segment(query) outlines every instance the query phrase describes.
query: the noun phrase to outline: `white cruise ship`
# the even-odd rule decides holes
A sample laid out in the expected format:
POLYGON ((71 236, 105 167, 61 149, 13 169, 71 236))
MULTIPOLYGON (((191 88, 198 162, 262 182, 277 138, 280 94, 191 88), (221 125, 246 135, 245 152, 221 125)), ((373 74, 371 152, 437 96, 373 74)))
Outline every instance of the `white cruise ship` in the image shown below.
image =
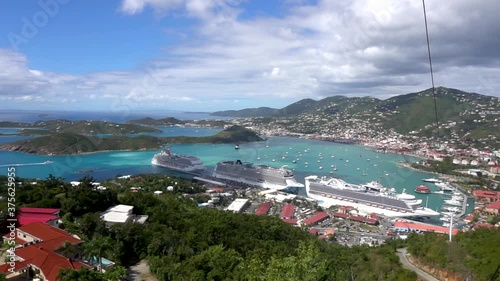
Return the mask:
POLYGON ((304 185, 296 181, 294 177, 294 173, 284 167, 280 168, 276 168, 264 165, 255 165, 252 163, 237 160, 235 161, 224 161, 217 163, 212 176, 216 178, 230 180, 252 186, 269 189, 280 190, 288 188, 294 188, 303 187, 304 185))
POLYGON ((156 166, 164 167, 169 169, 187 173, 193 173, 197 174, 205 171, 205 167, 199 158, 193 156, 187 155, 182 155, 172 154, 169 149, 167 149, 155 155, 154 156, 151 163, 156 166))
POLYGON ((412 195, 404 193, 392 195, 393 194, 382 192, 372 192, 365 187, 359 185, 351 184, 337 178, 320 178, 317 176, 309 176, 305 178, 305 186, 308 197, 321 201, 323 206, 327 207, 335 205, 344 206, 351 206, 361 211, 368 213, 375 213, 384 215, 388 217, 420 217, 437 216, 441 214, 431 209, 421 206, 421 200, 417 199, 412 195))

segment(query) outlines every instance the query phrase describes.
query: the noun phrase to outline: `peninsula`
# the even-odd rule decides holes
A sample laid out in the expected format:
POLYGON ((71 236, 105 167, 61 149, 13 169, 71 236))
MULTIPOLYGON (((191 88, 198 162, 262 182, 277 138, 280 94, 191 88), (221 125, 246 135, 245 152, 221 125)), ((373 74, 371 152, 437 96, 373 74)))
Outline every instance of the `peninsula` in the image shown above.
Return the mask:
POLYGON ((106 138, 95 137, 72 133, 53 133, 48 135, 26 140, 17 141, 10 143, 0 145, 0 150, 17 151, 31 154, 48 155, 67 155, 106 151, 129 150, 133 151, 144 150, 155 150, 161 148, 164 143, 235 143, 260 141, 264 140, 254 132, 241 126, 232 126, 212 136, 202 137, 173 137, 163 138, 143 135, 134 137, 122 136, 113 136, 106 138))

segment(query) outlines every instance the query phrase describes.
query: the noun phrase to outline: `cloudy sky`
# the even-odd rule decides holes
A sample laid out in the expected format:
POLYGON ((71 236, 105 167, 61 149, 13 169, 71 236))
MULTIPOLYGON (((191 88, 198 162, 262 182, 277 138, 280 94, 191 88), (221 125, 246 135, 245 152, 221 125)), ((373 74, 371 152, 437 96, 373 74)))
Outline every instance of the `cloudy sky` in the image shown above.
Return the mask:
MULTIPOLYGON (((0 4, 0 109, 132 110, 136 109, 208 111, 264 106, 280 108, 303 98, 317 99, 334 95, 388 97, 426 89, 431 87, 422 5, 419 0, 124 0, 3 0, 0 4)), ((500 42, 499 25, 500 0, 455 0, 451 1, 427 0, 426 4, 436 84, 500 97, 500 42)))

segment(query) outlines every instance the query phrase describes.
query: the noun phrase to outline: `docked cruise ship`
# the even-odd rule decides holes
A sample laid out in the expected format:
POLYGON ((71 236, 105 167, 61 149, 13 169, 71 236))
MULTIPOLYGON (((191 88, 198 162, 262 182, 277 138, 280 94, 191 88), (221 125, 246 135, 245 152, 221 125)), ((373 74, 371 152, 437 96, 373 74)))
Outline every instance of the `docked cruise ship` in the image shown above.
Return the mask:
POLYGON ((441 214, 431 209, 421 206, 422 200, 416 198, 412 195, 404 193, 400 194, 393 194, 384 190, 379 192, 368 189, 367 187, 348 183, 338 178, 320 178, 317 176, 309 176, 305 178, 305 186, 308 197, 321 201, 323 206, 328 207, 333 205, 346 206, 351 206, 363 212, 381 214, 390 217, 422 217, 437 216, 441 214))
POLYGON ((169 149, 167 149, 155 155, 154 156, 151 163, 154 165, 168 168, 174 170, 187 173, 192 173, 196 174, 201 173, 205 171, 205 167, 199 158, 193 156, 187 155, 182 155, 172 154, 169 149))
POLYGON ((249 185, 269 189, 280 190, 288 188, 292 188, 303 187, 304 185, 295 180, 293 172, 284 167, 280 168, 276 168, 264 165, 255 165, 252 163, 237 160, 235 161, 224 161, 217 163, 217 164, 213 172, 213 177, 223 179, 230 180, 249 185))

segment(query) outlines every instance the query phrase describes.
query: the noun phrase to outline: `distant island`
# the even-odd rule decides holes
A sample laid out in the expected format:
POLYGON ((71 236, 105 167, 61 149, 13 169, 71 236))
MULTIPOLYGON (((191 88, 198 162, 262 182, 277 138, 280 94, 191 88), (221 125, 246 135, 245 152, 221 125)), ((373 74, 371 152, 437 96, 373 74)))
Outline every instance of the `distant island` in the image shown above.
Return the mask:
POLYGON ((137 124, 124 124, 112 122, 83 120, 79 121, 73 121, 61 119, 57 120, 39 121, 31 123, 4 121, 0 121, 0 127, 9 128, 20 128, 18 135, 29 135, 34 136, 45 135, 53 133, 65 133, 85 135, 89 136, 92 135, 98 135, 102 134, 107 135, 119 135, 145 133, 161 132, 161 130, 137 124))
POLYGON ((134 124, 146 126, 186 126, 199 127, 222 128, 232 123, 221 120, 180 120, 176 118, 172 117, 168 117, 159 119, 155 119, 150 117, 146 117, 144 118, 134 119, 126 121, 127 124, 134 124))
POLYGON ((250 142, 260 141, 264 140, 255 133, 255 132, 240 126, 232 126, 212 136, 204 137, 173 137, 163 138, 143 135, 134 137, 120 136, 113 136, 106 138, 101 138, 72 133, 51 133, 50 135, 38 137, 33 139, 17 141, 10 143, 0 145, 0 150, 17 151, 31 154, 48 155, 68 155, 106 151, 111 151, 128 150, 132 151, 160 149, 165 143, 212 143, 216 144, 250 142))

